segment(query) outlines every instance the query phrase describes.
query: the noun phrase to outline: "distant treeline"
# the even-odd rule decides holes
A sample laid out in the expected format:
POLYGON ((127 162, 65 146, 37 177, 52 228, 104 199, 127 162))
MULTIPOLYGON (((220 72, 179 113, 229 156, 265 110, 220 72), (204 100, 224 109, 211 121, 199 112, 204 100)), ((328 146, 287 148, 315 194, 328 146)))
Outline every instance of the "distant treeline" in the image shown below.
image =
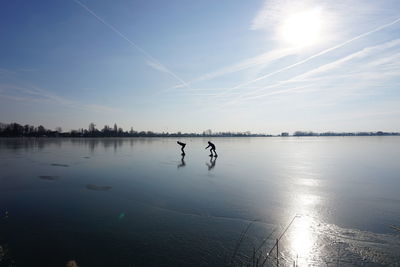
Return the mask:
MULTIPOLYGON (((274 135, 264 134, 254 134, 249 131, 243 132, 212 132, 211 130, 207 130, 202 133, 180 133, 182 132, 171 133, 165 132, 159 133, 151 131, 135 131, 132 126, 129 131, 125 131, 115 123, 113 127, 106 125, 101 129, 97 129, 95 123, 90 123, 87 129, 72 130, 68 132, 63 132, 59 126, 54 130, 47 129, 41 125, 36 127, 31 125, 21 125, 17 123, 9 123, 11 124, 0 123, 0 137, 206 137, 271 137, 274 135)), ((342 133, 332 132, 317 133, 310 131, 295 131, 292 136, 300 137, 305 136, 377 136, 400 135, 398 132, 384 132, 380 131, 374 132, 340 132, 342 133)), ((283 132, 280 136, 290 136, 289 133, 283 132)))
POLYGON ((400 133, 396 132, 385 132, 381 131, 373 132, 329 132, 317 133, 310 131, 297 131, 292 135, 295 136, 381 136, 396 135, 400 135, 400 133))
POLYGON ((151 131, 135 131, 132 126, 129 131, 125 131, 115 123, 113 127, 106 125, 101 129, 97 129, 95 123, 90 123, 87 129, 72 130, 68 132, 63 132, 59 126, 54 130, 47 129, 41 125, 36 127, 31 125, 21 125, 17 123, 9 123, 11 124, 0 123, 0 137, 200 137, 204 136, 211 137, 254 137, 259 136, 264 137, 273 135, 261 134, 253 134, 249 131, 243 132, 220 132, 214 133, 210 130, 205 131, 202 133, 185 133, 179 132, 173 133, 165 132, 159 133, 151 131))

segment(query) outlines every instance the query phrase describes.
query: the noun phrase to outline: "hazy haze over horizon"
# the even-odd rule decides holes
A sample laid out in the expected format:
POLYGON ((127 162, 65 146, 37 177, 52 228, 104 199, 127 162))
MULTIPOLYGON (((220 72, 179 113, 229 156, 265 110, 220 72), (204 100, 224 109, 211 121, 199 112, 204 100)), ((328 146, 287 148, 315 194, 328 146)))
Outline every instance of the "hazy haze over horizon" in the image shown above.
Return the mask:
POLYGON ((400 3, 396 1, 363 1, 359 0, 319 1, 308 0, 294 1, 263 0, 253 1, 153 1, 58 0, 54 1, 15 1, 3 3, 0 13, 0 122, 17 122, 23 124, 42 124, 50 129, 60 126, 65 130, 86 128, 91 121, 99 128, 116 123, 127 131, 131 126, 136 130, 199 132, 209 129, 216 131, 247 131, 268 133, 293 132, 297 130, 328 131, 399 131, 400 119, 400 3))

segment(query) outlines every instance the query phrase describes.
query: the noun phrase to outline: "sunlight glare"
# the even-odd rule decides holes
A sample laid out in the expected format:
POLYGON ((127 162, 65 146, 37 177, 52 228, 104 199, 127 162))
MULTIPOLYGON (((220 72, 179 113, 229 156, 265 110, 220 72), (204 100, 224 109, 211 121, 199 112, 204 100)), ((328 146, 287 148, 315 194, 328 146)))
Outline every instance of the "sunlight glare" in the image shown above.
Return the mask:
POLYGON ((320 9, 313 9, 294 14, 288 16, 286 20, 284 20, 279 30, 280 36, 283 40, 283 41, 292 46, 296 46, 301 47, 309 46, 317 44, 321 39, 322 18, 320 9))
POLYGON ((296 221, 292 231, 290 240, 291 248, 293 254, 297 259, 297 264, 305 265, 309 261, 307 260, 313 256, 312 248, 315 241, 315 237, 313 235, 311 228, 313 223, 311 218, 304 216, 300 216, 296 221))

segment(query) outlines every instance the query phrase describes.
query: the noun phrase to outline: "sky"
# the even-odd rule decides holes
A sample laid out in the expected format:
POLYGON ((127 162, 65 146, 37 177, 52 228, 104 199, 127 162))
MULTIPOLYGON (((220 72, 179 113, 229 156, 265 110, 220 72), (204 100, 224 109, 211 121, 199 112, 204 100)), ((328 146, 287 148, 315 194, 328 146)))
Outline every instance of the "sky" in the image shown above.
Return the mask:
POLYGON ((41 125, 50 128, 61 127, 64 131, 87 127, 91 121, 99 128, 116 123, 124 129, 147 130, 166 132, 241 131, 275 134, 299 130, 324 131, 400 131, 400 1, 336 0, 257 0, 251 1, 233 0, 171 1, 153 0, 132 1, 122 0, 53 0, 29 1, 2 1, 0 12, 0 122, 41 125))

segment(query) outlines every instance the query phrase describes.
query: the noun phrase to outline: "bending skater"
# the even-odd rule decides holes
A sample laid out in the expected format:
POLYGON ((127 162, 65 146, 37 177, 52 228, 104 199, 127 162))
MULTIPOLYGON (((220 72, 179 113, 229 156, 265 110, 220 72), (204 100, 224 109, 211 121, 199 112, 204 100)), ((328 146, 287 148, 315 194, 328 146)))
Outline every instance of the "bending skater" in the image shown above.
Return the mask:
POLYGON ((181 146, 181 148, 182 154, 180 155, 184 156, 185 154, 184 149, 186 145, 186 144, 179 141, 176 142, 181 146))
POLYGON ((218 156, 215 149, 215 145, 209 141, 208 140, 208 145, 205 149, 209 148, 210 147, 211 147, 210 152, 211 154, 208 156, 212 157, 214 156, 213 153, 214 151, 215 156, 215 157, 219 157, 218 156))

